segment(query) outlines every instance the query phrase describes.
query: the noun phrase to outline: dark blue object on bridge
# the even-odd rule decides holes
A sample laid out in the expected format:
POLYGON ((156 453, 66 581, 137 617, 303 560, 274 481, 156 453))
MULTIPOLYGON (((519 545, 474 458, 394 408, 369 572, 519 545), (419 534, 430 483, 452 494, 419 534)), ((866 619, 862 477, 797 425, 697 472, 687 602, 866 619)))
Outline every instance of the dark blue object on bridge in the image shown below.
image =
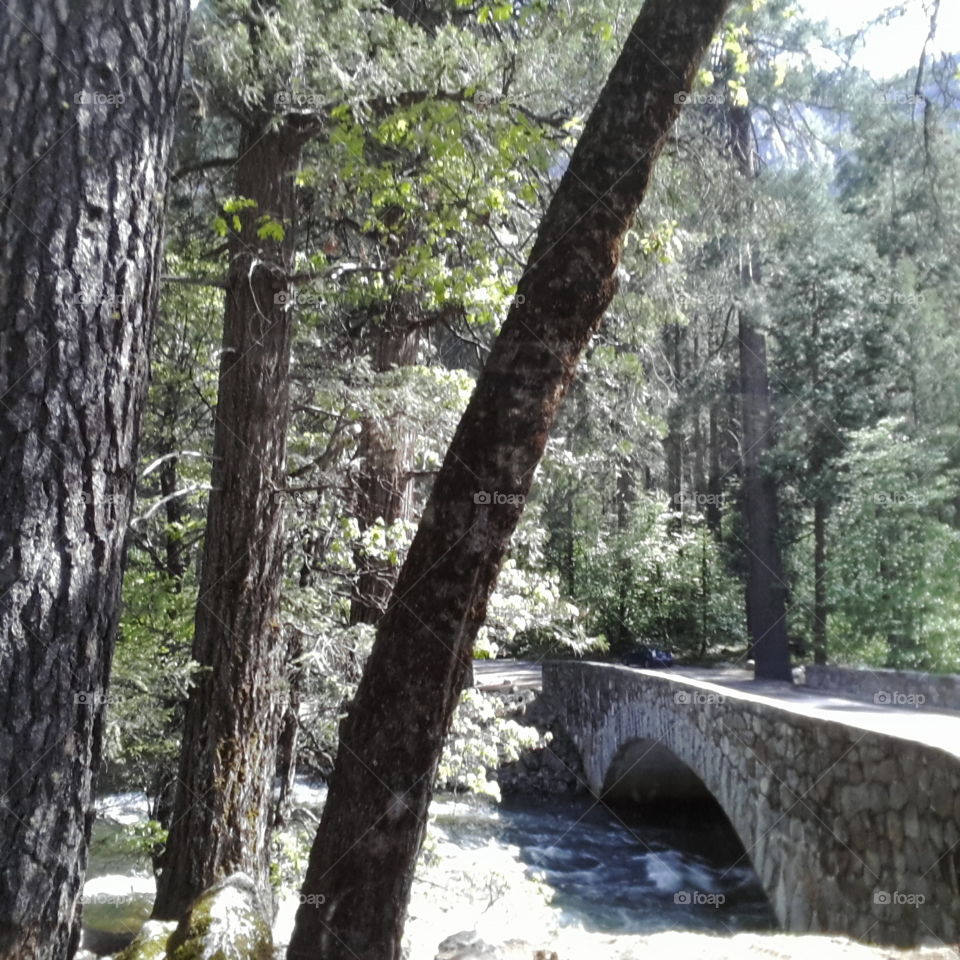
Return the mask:
POLYGON ((641 645, 623 657, 622 663, 626 665, 649 668, 672 667, 674 660, 671 652, 641 645))

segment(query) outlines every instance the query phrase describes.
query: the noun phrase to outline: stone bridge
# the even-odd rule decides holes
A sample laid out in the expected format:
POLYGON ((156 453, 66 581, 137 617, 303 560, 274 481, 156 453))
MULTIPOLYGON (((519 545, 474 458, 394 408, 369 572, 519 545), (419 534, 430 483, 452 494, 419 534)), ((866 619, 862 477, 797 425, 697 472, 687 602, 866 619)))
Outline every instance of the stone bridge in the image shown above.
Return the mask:
POLYGON ((587 662, 560 661, 543 664, 543 696, 560 726, 578 747, 590 789, 598 796, 627 796, 638 802, 681 803, 708 791, 722 808, 756 869, 782 927, 789 932, 835 932, 877 943, 908 945, 925 942, 955 945, 960 935, 960 715, 879 706, 785 684, 758 684, 740 675, 691 670, 656 671, 587 662))

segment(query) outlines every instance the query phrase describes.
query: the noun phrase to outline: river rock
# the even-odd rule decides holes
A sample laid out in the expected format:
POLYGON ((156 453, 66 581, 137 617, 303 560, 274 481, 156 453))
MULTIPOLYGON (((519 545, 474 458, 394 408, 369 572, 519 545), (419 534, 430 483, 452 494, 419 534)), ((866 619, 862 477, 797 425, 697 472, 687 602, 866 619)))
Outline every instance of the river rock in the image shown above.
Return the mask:
POLYGON ((481 940, 476 931, 462 931, 448 937, 439 944, 435 960, 490 960, 494 960, 497 954, 495 948, 481 940))
POLYGON ((237 873, 216 884, 199 896, 170 938, 167 953, 168 960, 274 960, 271 929, 264 906, 254 883, 246 874, 237 873))
POLYGON ((537 949, 521 940, 512 940, 494 946, 481 940, 476 931, 463 931, 447 938, 440 944, 434 960, 559 960, 558 955, 551 950, 537 949))
POLYGON ((177 927, 177 923, 173 921, 148 920, 143 926, 130 945, 117 955, 116 960, 163 960, 167 955, 167 945, 170 937, 177 927))

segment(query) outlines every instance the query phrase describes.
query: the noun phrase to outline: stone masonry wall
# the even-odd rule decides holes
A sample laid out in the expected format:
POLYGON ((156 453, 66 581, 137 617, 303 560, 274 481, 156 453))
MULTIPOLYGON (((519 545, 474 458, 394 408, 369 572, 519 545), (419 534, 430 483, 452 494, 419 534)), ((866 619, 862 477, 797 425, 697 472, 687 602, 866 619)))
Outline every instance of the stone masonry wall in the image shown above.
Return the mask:
POLYGON ((551 662, 543 665, 543 690, 581 753, 586 778, 599 796, 608 770, 621 747, 641 737, 661 742, 699 776, 727 813, 762 881, 781 924, 789 932, 836 932, 878 943, 906 945, 937 939, 955 945, 960 933, 960 759, 936 748, 832 721, 793 713, 777 705, 753 701, 748 695, 670 673, 651 675, 616 666, 573 662, 551 662))
POLYGON ((927 709, 960 711, 960 675, 939 675, 913 671, 848 667, 807 665, 804 669, 806 686, 844 695, 880 705, 920 707, 927 709))

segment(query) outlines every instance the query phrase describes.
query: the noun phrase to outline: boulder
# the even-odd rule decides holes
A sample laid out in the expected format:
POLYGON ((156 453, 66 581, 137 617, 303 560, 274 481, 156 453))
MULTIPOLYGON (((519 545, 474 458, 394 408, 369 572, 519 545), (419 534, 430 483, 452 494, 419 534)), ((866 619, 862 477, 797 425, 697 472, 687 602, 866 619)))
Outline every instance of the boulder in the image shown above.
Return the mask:
POLYGON ((200 895, 192 905, 169 939, 166 957, 170 960, 273 960, 272 933, 267 913, 255 884, 246 874, 237 873, 219 882, 200 895))
POLYGON ((168 921, 148 920, 141 929, 131 944, 118 954, 115 960, 165 960, 168 941, 177 926, 176 921, 168 921))
POLYGON ((476 931, 460 931, 444 939, 439 945, 435 960, 488 960, 493 960, 497 955, 496 950, 490 945, 481 940, 476 931))

